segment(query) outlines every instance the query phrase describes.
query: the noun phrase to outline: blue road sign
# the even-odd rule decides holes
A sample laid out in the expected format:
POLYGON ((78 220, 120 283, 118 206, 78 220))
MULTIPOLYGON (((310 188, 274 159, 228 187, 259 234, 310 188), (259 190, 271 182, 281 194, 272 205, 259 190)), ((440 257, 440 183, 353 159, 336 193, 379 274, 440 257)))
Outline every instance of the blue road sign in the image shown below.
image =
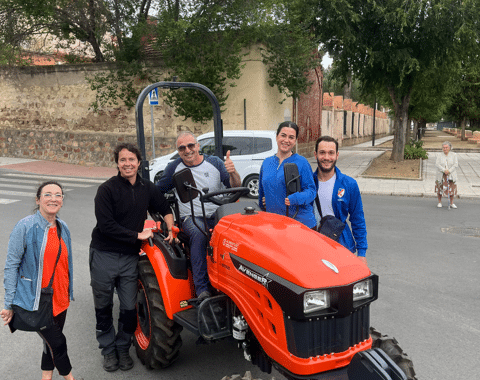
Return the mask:
POLYGON ((154 88, 149 94, 149 104, 152 105, 157 105, 159 104, 158 97, 158 88, 154 88))

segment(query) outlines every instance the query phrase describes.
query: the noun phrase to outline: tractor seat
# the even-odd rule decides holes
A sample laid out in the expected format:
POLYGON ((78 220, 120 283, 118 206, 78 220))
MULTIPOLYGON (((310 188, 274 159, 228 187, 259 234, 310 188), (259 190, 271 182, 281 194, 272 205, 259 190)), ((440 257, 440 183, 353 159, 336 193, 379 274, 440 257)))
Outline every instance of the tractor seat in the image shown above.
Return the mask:
POLYGON ((219 220, 225 216, 234 214, 239 213, 244 213, 246 207, 253 207, 255 211, 261 211, 260 207, 256 202, 252 200, 253 201, 231 203, 222 205, 216 209, 214 216, 215 224, 217 224, 219 220))

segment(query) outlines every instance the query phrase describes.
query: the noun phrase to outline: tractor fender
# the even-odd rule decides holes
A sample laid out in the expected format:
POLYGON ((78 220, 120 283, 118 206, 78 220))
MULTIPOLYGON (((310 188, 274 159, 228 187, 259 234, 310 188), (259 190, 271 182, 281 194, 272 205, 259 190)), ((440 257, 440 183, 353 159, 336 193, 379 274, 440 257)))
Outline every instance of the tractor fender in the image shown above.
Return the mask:
POLYGON ((374 348, 369 350, 358 352, 353 358, 348 367, 347 371, 349 380, 407 380, 407 376, 384 351, 378 348, 374 348))
MULTIPOLYGON (((173 319, 173 315, 178 312, 190 308, 187 301, 193 297, 191 285, 191 271, 184 269, 185 273, 179 276, 178 273, 173 275, 171 270, 172 264, 169 266, 166 259, 171 260, 174 255, 173 250, 162 240, 155 238, 153 246, 146 240, 142 245, 142 254, 147 256, 154 270, 160 289, 163 299, 165 311, 169 319, 173 319)), ((182 270, 178 270, 173 269, 173 271, 182 272, 182 270)))

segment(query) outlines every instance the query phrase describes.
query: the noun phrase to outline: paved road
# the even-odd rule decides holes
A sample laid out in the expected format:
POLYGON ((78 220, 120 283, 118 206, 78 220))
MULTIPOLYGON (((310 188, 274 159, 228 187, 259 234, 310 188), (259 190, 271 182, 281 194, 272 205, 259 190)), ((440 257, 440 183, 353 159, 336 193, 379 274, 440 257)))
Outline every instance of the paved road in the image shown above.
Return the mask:
MULTIPOLYGON (((88 256, 88 248, 92 229, 95 224, 93 201, 99 183, 104 181, 76 178, 60 178, 59 182, 66 186, 67 191, 63 207, 59 215, 68 225, 71 231, 74 260, 74 289, 75 301, 70 304, 65 331, 74 373, 85 379, 116 379, 139 379, 146 380, 177 379, 220 380, 223 376, 250 370, 254 376, 261 377, 261 371, 243 359, 243 351, 230 341, 223 341, 210 345, 196 345, 196 337, 185 330, 182 334, 184 342, 181 352, 181 356, 174 366, 163 371, 148 371, 140 364, 132 348, 131 353, 136 365, 131 371, 110 373, 103 371, 100 353, 95 337, 95 320, 91 290, 89 283, 88 256)), ((31 213, 35 205, 35 187, 47 178, 43 176, 6 173, 0 170, 0 191, 8 191, 8 194, 0 193, 0 198, 9 200, 0 203, 0 241, 2 245, 0 252, 0 277, 3 283, 3 273, 9 235, 18 220, 31 213)), ((40 338, 34 334, 22 332, 10 333, 8 327, 0 326, 0 346, 3 351, 0 357, 0 369, 5 378, 13 380, 40 378, 41 374, 39 369, 42 346, 40 338)), ((0 294, 3 309, 3 288, 0 294)))
MULTIPOLYGON (((459 210, 437 209, 430 199, 364 195, 370 249, 367 255, 370 268, 380 276, 380 299, 373 304, 371 322, 380 331, 395 337, 413 360, 420 380, 473 379, 477 377, 478 351, 477 345, 480 340, 478 317, 480 313, 478 275, 480 271, 480 261, 478 257, 480 205, 477 200, 463 199, 459 210)), ((86 379, 177 379, 220 380, 224 375, 251 371, 255 377, 264 379, 283 378, 277 374, 265 375, 243 359, 242 352, 227 340, 206 346, 197 346, 193 335, 185 331, 181 334, 184 340, 179 360, 170 368, 162 371, 146 371, 135 357, 135 368, 127 372, 105 373, 101 367, 101 360, 94 335, 94 317, 88 271, 87 254, 91 230, 94 224, 93 199, 98 185, 83 181, 69 180, 61 181, 70 189, 60 216, 67 222, 72 232, 74 256, 74 284, 76 301, 72 303, 67 320, 66 333, 73 364, 78 374, 86 379)), ((0 329, 1 348, 9 350, 0 354, 0 367, 8 379, 18 380, 29 379, 39 375, 40 339, 34 334, 19 332, 12 335, 5 326, 0 329)), ((0 190, 28 192, 28 196, 7 196, 15 198, 16 202, 0 205, 0 239, 4 248, 0 250, 0 276, 2 279, 8 236, 15 223, 34 209, 33 191, 19 186, 35 186, 30 181, 40 182, 41 178, 30 176, 11 177, 0 171, 0 190), (1 183, 14 185, 6 188, 1 183)))

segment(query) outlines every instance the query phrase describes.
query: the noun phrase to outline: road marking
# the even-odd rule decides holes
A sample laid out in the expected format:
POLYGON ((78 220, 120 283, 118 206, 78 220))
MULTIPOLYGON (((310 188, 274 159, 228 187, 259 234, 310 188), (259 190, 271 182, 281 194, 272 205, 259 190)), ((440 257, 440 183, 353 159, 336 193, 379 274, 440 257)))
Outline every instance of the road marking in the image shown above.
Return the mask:
POLYGON ((40 175, 21 173, 4 173, 3 176, 6 177, 11 177, 32 178, 36 178, 46 180, 53 180, 64 181, 77 182, 97 184, 97 183, 100 184, 106 181, 103 179, 79 178, 73 177, 68 177, 52 176, 40 175))
POLYGON ((17 196, 21 196, 36 197, 36 192, 20 192, 4 190, 0 190, 0 194, 17 196))
POLYGON ((8 199, 0 198, 0 204, 8 204, 20 201, 21 200, 8 199))
MULTIPOLYGON (((19 189, 32 190, 36 191, 37 190, 37 186, 20 185, 0 183, 0 188, 14 188, 19 189)), ((64 187, 62 185, 64 192, 72 191, 74 189, 70 188, 64 187)), ((86 186, 78 186, 81 187, 90 187, 93 185, 88 185, 86 186)), ((74 185, 68 185, 71 186, 76 186, 74 185)))
MULTIPOLYGON (((28 188, 37 188, 41 181, 37 180, 22 179, 10 178, 0 178, 0 182, 8 182, 10 183, 15 180, 18 183, 32 184, 36 185, 28 188)), ((94 185, 92 184, 84 184, 72 183, 68 183, 68 186, 81 187, 85 188, 87 187, 91 187, 94 185)), ((65 183, 65 181, 61 181, 62 187, 65 183)), ((6 185, 0 184, 0 186, 8 186, 6 185)))

